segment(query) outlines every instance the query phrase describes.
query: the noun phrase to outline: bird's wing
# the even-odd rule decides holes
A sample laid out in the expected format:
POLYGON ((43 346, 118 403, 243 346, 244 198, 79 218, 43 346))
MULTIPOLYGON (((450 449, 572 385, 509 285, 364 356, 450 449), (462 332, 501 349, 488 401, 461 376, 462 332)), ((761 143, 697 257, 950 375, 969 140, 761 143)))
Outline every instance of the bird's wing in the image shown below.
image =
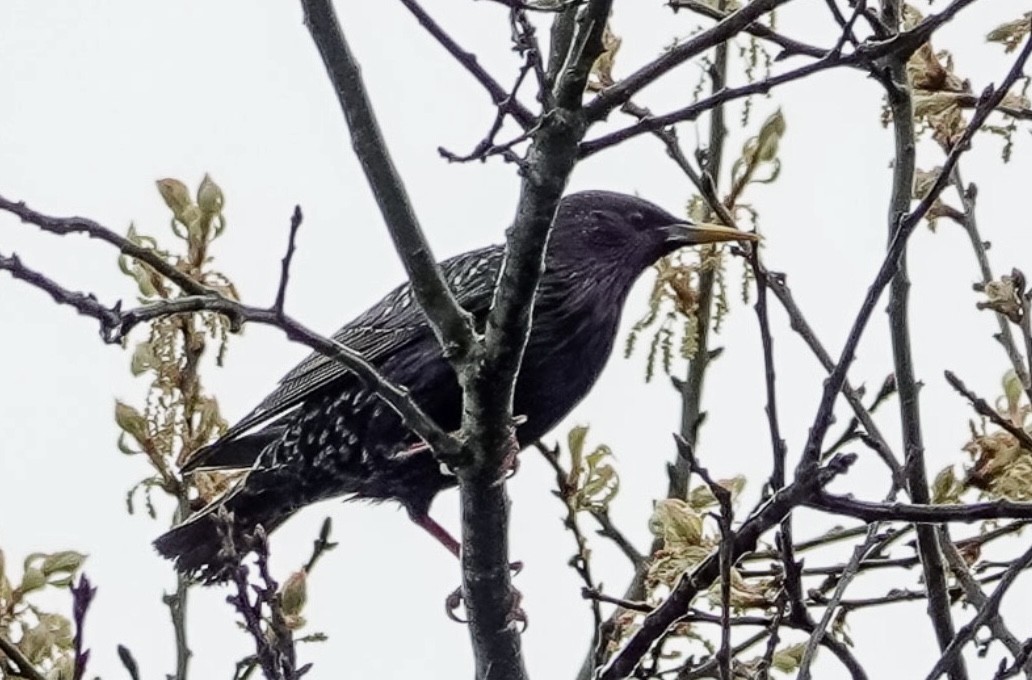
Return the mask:
MULTIPOLYGON (((381 301, 343 327, 332 336, 334 340, 362 354, 364 358, 375 366, 401 348, 431 332, 428 322, 414 298, 410 283, 405 283, 390 293, 381 301)), ((349 372, 342 364, 319 353, 313 353, 283 377, 276 389, 249 414, 227 431, 220 441, 234 438, 292 409, 314 393, 349 372)), ((502 246, 492 246, 453 257, 441 263, 443 273, 459 304, 476 317, 487 313, 502 258, 502 246)))

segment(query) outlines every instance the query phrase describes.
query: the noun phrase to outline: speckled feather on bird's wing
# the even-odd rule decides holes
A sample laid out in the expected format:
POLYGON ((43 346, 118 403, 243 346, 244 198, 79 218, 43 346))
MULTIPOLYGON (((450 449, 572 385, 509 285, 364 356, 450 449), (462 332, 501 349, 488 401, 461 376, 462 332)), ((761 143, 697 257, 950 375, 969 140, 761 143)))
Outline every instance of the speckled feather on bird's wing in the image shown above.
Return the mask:
MULTIPOLYGON (((405 345, 431 331, 421 309, 415 300, 409 283, 405 283, 334 334, 333 339, 362 354, 366 360, 376 365, 405 345)), ((220 441, 231 439, 295 407, 315 392, 346 373, 347 369, 338 362, 319 353, 313 353, 281 379, 277 388, 249 414, 227 431, 220 441)), ((444 275, 458 302, 474 315, 486 314, 500 266, 503 250, 501 246, 496 245, 461 254, 441 263, 444 275)))

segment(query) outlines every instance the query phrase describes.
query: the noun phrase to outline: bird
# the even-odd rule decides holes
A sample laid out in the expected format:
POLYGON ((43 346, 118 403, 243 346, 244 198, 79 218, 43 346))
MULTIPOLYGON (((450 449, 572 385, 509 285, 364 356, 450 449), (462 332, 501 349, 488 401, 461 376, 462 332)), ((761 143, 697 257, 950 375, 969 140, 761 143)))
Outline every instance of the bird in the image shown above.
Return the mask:
MULTIPOLYGON (((417 436, 404 426, 399 415, 343 365, 316 352, 291 370, 258 406, 213 443, 199 450, 183 467, 184 475, 201 470, 246 470, 231 489, 158 538, 154 544, 161 556, 174 560, 176 569, 209 584, 227 579, 240 552, 226 556, 223 516, 232 516, 232 542, 243 542, 260 526, 269 533, 306 505, 335 497, 400 503, 412 519, 457 556, 460 544, 428 514, 436 494, 457 484, 417 436)), ((547 245, 526 348, 513 395, 517 447, 528 447, 552 430, 588 393, 601 373, 613 349, 624 304, 635 281, 659 259, 682 247, 730 241, 755 241, 757 236, 727 226, 687 221, 640 197, 595 189, 570 194, 560 199, 547 245)), ((460 429, 462 393, 456 377, 408 283, 404 283, 336 332, 332 339, 362 354, 384 377, 407 390, 411 399, 446 432, 460 429)), ((439 264, 456 301, 470 314, 482 333, 505 256, 504 246, 494 245, 460 254, 439 264)))

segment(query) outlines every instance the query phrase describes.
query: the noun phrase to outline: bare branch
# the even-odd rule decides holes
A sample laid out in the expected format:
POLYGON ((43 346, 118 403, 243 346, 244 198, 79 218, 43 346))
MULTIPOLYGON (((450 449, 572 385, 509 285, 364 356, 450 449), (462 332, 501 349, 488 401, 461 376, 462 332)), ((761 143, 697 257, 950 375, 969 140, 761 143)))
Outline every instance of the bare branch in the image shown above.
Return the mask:
POLYGON ((998 89, 989 87, 984 91, 968 125, 947 157, 939 175, 923 199, 907 216, 901 219, 888 248, 887 253, 856 317, 838 361, 825 385, 816 417, 804 450, 803 466, 799 471, 816 464, 820 456, 820 445, 832 421, 832 410, 835 398, 844 383, 846 374, 853 360, 858 343, 882 292, 892 279, 900 256, 911 234, 946 186, 951 172, 960 157, 969 147, 972 138, 1019 77, 1032 49, 1032 40, 1028 40, 998 89))
POLYGON ((618 83, 600 93, 595 99, 585 106, 585 112, 588 120, 595 121, 605 119, 610 112, 627 101, 639 91, 666 73, 688 60, 717 45, 743 30, 761 16, 788 2, 790 0, 757 0, 746 5, 741 9, 729 15, 713 27, 702 32, 669 50, 652 62, 642 67, 618 83))
POLYGON ((928 675, 926 680, 934 680, 959 661, 961 651, 966 644, 973 639, 978 630, 994 618, 998 616, 999 608, 1004 596, 1019 574, 1025 569, 1032 565, 1032 546, 1008 567, 996 588, 980 607, 973 619, 960 629, 944 651, 942 655, 928 675))
POLYGON ((815 627, 809 638, 800 663, 797 676, 799 680, 809 680, 812 661, 815 657, 817 647, 825 637, 825 632, 832 620, 837 607, 844 596, 846 589, 856 575, 860 572, 864 557, 877 540, 879 528, 879 524, 875 523, 869 527, 867 537, 863 543, 855 547, 852 556, 840 573, 836 575, 836 588, 831 598, 826 604, 825 610, 820 621, 815 627))
POLYGON ((1013 436, 1027 451, 1032 452, 1032 437, 1023 429, 1015 425, 1003 417, 983 399, 979 397, 972 391, 953 373, 947 370, 944 374, 946 379, 952 387, 969 401, 974 409, 978 414, 987 418, 992 422, 1013 436))
MULTIPOLYGON (((838 67, 868 68, 876 60, 891 55, 907 56, 928 39, 935 30, 973 0, 957 0, 941 13, 929 16, 922 23, 892 39, 876 43, 866 43, 852 53, 842 55, 838 46, 821 54, 819 60, 795 69, 752 83, 737 87, 726 87, 695 103, 672 112, 647 118, 636 124, 582 143, 580 151, 581 157, 586 157, 638 135, 655 131, 672 124, 691 120, 720 104, 757 94, 765 94, 776 86, 804 78, 819 72, 838 67)), ((585 108, 591 120, 603 118, 613 109, 627 101, 633 94, 667 70, 743 30, 740 15, 755 10, 758 14, 768 10, 759 7, 766 4, 779 5, 789 0, 767 0, 767 2, 753 2, 733 14, 716 26, 679 45, 649 65, 603 92, 585 108), (725 27, 725 23, 736 27, 729 32, 722 30, 718 33, 719 39, 713 42, 709 34, 725 27), (683 59, 675 61, 671 55, 687 54, 683 59), (651 72, 655 64, 659 72, 651 72), (696 51, 692 51, 697 45, 702 45, 696 51), (659 70, 659 64, 666 67, 659 70)))
MULTIPOLYGON (((966 562, 945 531, 940 529, 940 542, 943 552, 952 572, 963 590, 967 601, 979 609, 987 605, 987 598, 976 579, 972 576, 966 562)), ((1002 642, 1018 662, 1023 653, 1022 644, 1006 626, 1000 614, 996 612, 986 620, 986 624, 990 629, 993 636, 1002 642)), ((1015 665, 1022 665, 1027 676, 1032 675, 1032 660, 1026 659, 1023 663, 1015 665)))
POLYGON ((636 571, 642 568, 646 562, 646 558, 614 524, 607 510, 596 510, 591 511, 592 516, 599 524, 598 534, 613 541, 630 562, 636 571))
POLYGON ((374 393, 399 414, 405 424, 431 447, 435 454, 448 459, 458 456, 458 446, 452 437, 439 428, 411 399, 405 389, 395 385, 384 377, 360 354, 336 341, 313 332, 291 317, 271 308, 259 308, 246 305, 217 294, 184 297, 143 306, 123 312, 119 304, 108 309, 91 296, 71 292, 39 273, 23 265, 17 256, 6 257, 0 256, 0 270, 8 270, 16 277, 48 293, 58 302, 72 306, 82 314, 98 320, 101 325, 101 336, 108 343, 118 343, 140 324, 168 315, 206 311, 223 313, 237 329, 245 322, 252 322, 279 328, 289 338, 339 362, 357 375, 374 393))
POLYGON ((733 559, 733 549, 735 537, 732 527, 733 516, 731 492, 715 481, 695 457, 693 449, 683 437, 675 436, 675 440, 679 454, 687 460, 690 470, 701 477, 717 501, 720 511, 718 518, 721 537, 718 550, 719 558, 719 574, 721 590, 721 611, 720 615, 721 643, 716 656, 721 680, 732 680, 731 618, 731 571, 733 559))
MULTIPOLYGON (((962 204, 961 224, 971 243, 973 252, 978 263, 982 285, 988 284, 995 279, 987 254, 987 245, 980 233, 975 211, 977 190, 976 185, 965 186, 960 172, 959 162, 951 174, 950 180, 957 192, 962 204)), ((1015 372, 1019 378, 1027 396, 1032 404, 1032 383, 1027 366, 1016 344, 1009 320, 1002 313, 994 312, 999 329, 998 340, 1002 345, 1015 372)), ((977 98, 972 97, 972 106, 977 102, 977 98)), ((1004 107, 999 107, 1002 112, 1004 107)))
POLYGON ((544 262, 545 247, 557 205, 576 162, 576 149, 586 127, 580 105, 590 68, 602 50, 601 38, 612 0, 591 0, 579 16, 580 27, 573 40, 572 56, 555 87, 557 107, 545 117, 528 151, 515 222, 507 234, 506 256, 497 284, 495 298, 486 323, 483 362, 470 372, 459 374, 464 393, 462 430, 473 450, 475 464, 458 470, 463 524, 462 549, 464 599, 469 617, 478 677, 519 680, 525 677, 518 632, 509 616, 516 600, 511 587, 507 542, 509 505, 501 470, 515 446, 512 405, 515 382, 529 333, 532 307, 544 262))
POLYGON ((305 22, 319 51, 345 116, 354 149, 372 190, 396 248, 412 284, 413 291, 447 357, 454 360, 465 360, 476 351, 477 343, 470 316, 455 300, 426 240, 399 175, 394 167, 366 92, 359 68, 338 22, 331 0, 302 0, 305 22))
POLYGON ((1032 519, 1032 504, 1005 500, 969 504, 943 505, 870 502, 826 493, 822 493, 805 502, 808 506, 830 513, 857 518, 866 522, 899 521, 921 524, 934 524, 950 522, 968 523, 987 519, 1032 519))
MULTIPOLYGON (((539 442, 536 447, 555 472, 556 488, 554 492, 564 504, 567 516, 563 519, 564 526, 573 536, 577 551, 571 558, 568 563, 579 575, 584 584, 584 591, 597 591, 597 585, 592 574, 588 542, 580 526, 578 519, 578 508, 575 504, 576 485, 570 483, 570 472, 564 469, 559 458, 560 447, 549 448, 539 442)), ((597 600, 592 600, 591 605, 593 620, 593 636, 592 649, 597 648, 602 622, 602 614, 597 600)))
POLYGON ((215 292, 198 283, 188 276, 178 270, 152 249, 136 245, 124 237, 92 220, 80 217, 60 218, 41 214, 26 206, 24 202, 15 202, 0 196, 0 211, 8 212, 20 218, 22 222, 30 223, 47 232, 59 235, 80 234, 106 242, 117 247, 120 252, 147 265, 171 281, 185 292, 192 295, 206 295, 215 292))
MULTIPOLYGON (((666 600, 643 620, 640 627, 600 673, 599 680, 616 680, 629 676, 650 647, 682 616, 687 612, 696 595, 713 583, 719 575, 719 551, 715 551, 690 571, 682 575, 666 600)), ((743 523, 736 533, 731 552, 732 561, 736 562, 745 554, 754 549, 760 536, 779 523, 794 508, 815 497, 833 478, 846 471, 857 458, 851 454, 839 454, 825 467, 817 469, 807 476, 799 476, 794 482, 775 494, 743 523)))
MULTIPOLYGON (((916 377, 911 346, 909 303, 910 284, 907 265, 908 251, 906 243, 901 246, 890 286, 888 310, 890 337, 901 422, 906 489, 915 503, 927 504, 930 499, 925 459, 919 400, 919 385, 916 377)), ((907 70, 910 51, 901 51, 890 55, 884 85, 893 123, 894 151, 891 194, 888 212, 888 237, 891 242, 911 204, 916 166, 916 138, 913 105, 907 70)), ((942 651, 955 632, 947 589, 944 561, 938 543, 938 535, 933 527, 921 525, 916 527, 918 552, 921 561, 928 594, 929 618, 942 651)), ((898 32, 902 17, 902 2, 897 0, 882 3, 882 20, 894 33, 898 32)), ((967 674, 963 659, 958 659, 950 668, 950 680, 966 680, 967 674)))
POLYGON ((300 206, 296 205, 291 218, 287 249, 282 261, 282 265, 281 274, 273 309, 281 314, 284 314, 284 307, 286 291, 289 279, 290 267, 295 251, 295 246, 296 236, 302 222, 303 218, 300 206))
POLYGON ((515 145, 528 139, 536 128, 532 127, 509 142, 500 144, 496 143, 496 138, 502 127, 506 113, 505 108, 505 103, 511 100, 515 100, 516 95, 527 75, 534 66, 533 56, 528 55, 518 74, 516 81, 506 100, 499 106, 494 120, 488 132, 469 154, 460 156, 442 147, 438 147, 438 153, 448 161, 462 163, 474 160, 484 161, 491 155, 504 154, 512 149, 515 145))
MULTIPOLYGON (((828 373, 834 372, 835 363, 813 330, 795 301, 784 274, 766 271, 764 277, 769 288, 779 300, 789 317, 791 327, 804 341, 828 373)), ((862 401, 860 393, 850 383, 847 379, 843 379, 842 394, 852 409, 855 417, 860 423, 870 438, 875 451, 891 471, 894 482, 902 488, 905 484, 902 466, 862 401)))
POLYGON ((423 28, 443 46, 487 91, 493 103, 499 108, 499 112, 510 114, 525 131, 534 125, 536 116, 521 104, 515 96, 515 92, 511 95, 479 65, 476 55, 462 49, 436 22, 422 7, 416 0, 401 0, 402 4, 412 13, 423 28))
MULTIPOLYGON (((800 42, 784 35, 761 23, 755 22, 745 26, 741 31, 782 47, 783 52, 775 57, 776 62, 791 56, 802 55, 819 58, 825 55, 827 50, 819 47, 800 42)), ((680 9, 685 9, 721 22, 733 13, 722 11, 713 6, 697 0, 673 0, 667 4, 676 12, 680 9)))

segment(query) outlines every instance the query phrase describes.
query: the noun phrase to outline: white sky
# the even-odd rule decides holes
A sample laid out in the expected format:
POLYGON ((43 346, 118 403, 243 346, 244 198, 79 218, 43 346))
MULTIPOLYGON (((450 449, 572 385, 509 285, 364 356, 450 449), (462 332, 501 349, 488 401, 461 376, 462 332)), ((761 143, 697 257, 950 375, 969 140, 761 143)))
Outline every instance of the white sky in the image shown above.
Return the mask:
MULTIPOLYGON (((227 194, 229 228, 213 252, 248 302, 266 305, 274 295, 290 212, 298 202, 306 212, 288 298, 289 311, 316 329, 331 332, 398 282, 403 274, 348 142, 344 121, 295 3, 4 0, 0 16, 0 193, 51 214, 83 214, 121 231, 131 222, 167 240, 168 215, 152 183, 169 175, 194 186, 208 170, 227 194)), ((129 354, 98 342, 96 323, 55 306, 42 294, 2 276, 0 293, 0 544, 13 565, 33 551, 75 548, 91 553, 86 572, 100 589, 87 625, 92 674, 122 678, 114 646, 122 642, 136 654, 145 677, 159 677, 173 668, 172 631, 159 595, 174 579, 148 545, 167 523, 125 514, 124 493, 147 472, 143 459, 124 458, 114 446, 113 398, 140 399, 145 383, 129 377, 129 354)), ((787 272, 797 301, 835 356, 884 249, 892 138, 879 124, 880 88, 857 72, 836 71, 779 89, 756 105, 751 127, 743 133, 732 111, 728 167, 746 136, 778 105, 788 122, 778 183, 750 188, 747 199, 761 211, 769 267, 787 272)), ((322 517, 332 514, 341 548, 327 556, 311 577, 307 632, 325 631, 330 642, 300 648, 301 660, 316 663, 313 677, 462 677, 472 667, 466 630, 443 617, 443 599, 460 581, 456 563, 393 507, 328 503, 306 511, 273 536, 274 568, 283 578, 306 558, 322 517)), ((499 240, 513 213, 518 184, 512 168, 501 163, 449 165, 437 156, 438 145, 463 153, 477 143, 494 115, 487 97, 396 2, 340 3, 342 23, 360 60, 389 145, 438 257, 499 240)), ((993 341, 995 320, 974 310, 976 266, 963 231, 945 222, 937 235, 921 229, 912 240, 913 334, 930 471, 962 460, 969 412, 941 377, 950 368, 984 396, 995 397, 1006 360, 993 341)), ((510 487, 514 502, 512 555, 527 565, 516 580, 532 623, 523 640, 531 674, 540 678, 572 677, 587 647, 590 617, 575 574, 566 564, 572 550, 547 466, 531 451, 510 487)), ((577 423, 592 423, 590 442, 607 442, 617 454, 623 487, 613 512, 626 532, 645 547, 650 501, 662 493, 679 408, 665 380, 644 384, 642 355, 628 361, 615 356, 596 388, 554 435, 577 423)), ((742 510, 750 507, 770 466, 756 315, 739 303, 718 340, 728 350, 710 371, 700 456, 714 474, 752 476, 742 510)), ((981 135, 963 163, 964 178, 979 185, 978 215, 996 272, 1032 267, 1032 228, 1024 203, 1032 168, 1028 133, 1020 133, 1012 165, 1000 165, 1000 140, 981 135)), ((56 239, 0 215, 0 252, 17 254, 72 288, 95 291, 105 303, 132 296, 131 282, 118 272, 112 249, 77 238, 56 239)), ((854 614, 848 622, 871 678, 924 677, 937 655, 922 603, 854 614)), ((203 375, 230 420, 244 415, 307 350, 256 326, 232 342, 226 368, 203 375)), ((570 187, 634 191, 677 212, 692 191, 652 137, 640 137, 578 167, 570 187)), ((816 408, 823 373, 772 302, 782 424, 792 458, 797 457, 816 408)), ((981 39, 990 28, 1029 9, 1029 2, 985 1, 963 13, 934 44, 955 50, 959 72, 980 88, 1003 77, 1011 58, 981 39)), ((233 662, 251 650, 219 589, 194 594, 189 615, 195 678, 230 677, 233 662)), ((509 46, 505 11, 491 2, 432 2, 435 17, 501 81, 509 82, 518 63, 509 46)), ((613 29, 624 38, 614 74, 619 78, 697 25, 687 11, 673 16, 658 3, 617 2, 613 29)), ((797 0, 778 14, 779 29, 809 42, 830 45, 835 38, 821 0, 797 0)), ((875 389, 892 367, 884 317, 879 313, 867 334, 850 377, 875 389)), ((638 100, 658 112, 686 103, 699 75, 695 64, 682 67, 638 100)), ((867 453, 836 489, 876 500, 888 482, 867 453)), ((608 591, 621 593, 631 569, 601 538, 595 542, 595 570, 608 591)), ((1003 609, 1018 638, 1032 635, 1026 588, 1003 609)), ((855 595, 916 584, 917 572, 865 580, 855 595)), ((434 516, 457 531, 456 494, 447 492, 435 505, 434 516)), ((802 513, 798 537, 830 527, 828 518, 802 513)), ((996 645, 985 661, 971 661, 972 677, 987 677, 1002 654, 996 645)), ((841 667, 824 653, 817 663, 818 678, 844 678, 841 667)), ((627 307, 628 322, 641 314, 647 284, 641 284, 627 307)), ((937 148, 921 145, 919 166, 942 162, 937 148)), ((894 405, 877 418, 896 443, 894 405)), ((685 124, 680 135, 691 151, 699 129, 685 124)), ((827 564, 838 556, 809 557, 808 565, 827 564)), ((609 126, 628 122, 615 113, 609 126)))

